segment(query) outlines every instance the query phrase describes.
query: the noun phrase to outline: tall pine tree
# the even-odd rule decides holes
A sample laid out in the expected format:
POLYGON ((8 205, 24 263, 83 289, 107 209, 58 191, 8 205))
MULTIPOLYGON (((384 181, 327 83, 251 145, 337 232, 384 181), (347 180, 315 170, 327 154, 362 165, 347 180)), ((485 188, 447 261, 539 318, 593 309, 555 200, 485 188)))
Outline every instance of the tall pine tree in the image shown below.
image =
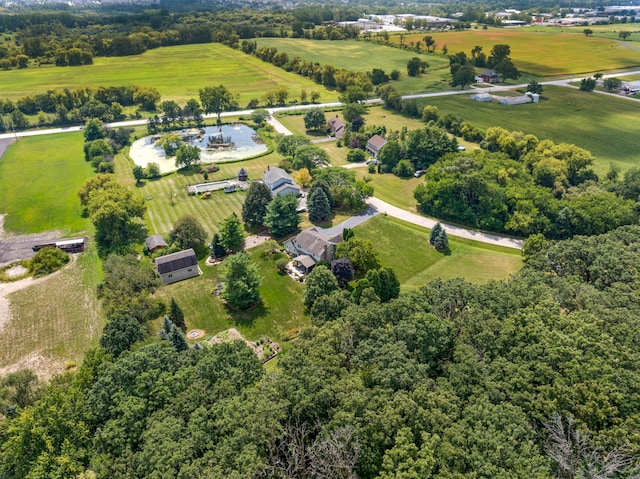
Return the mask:
POLYGON ((328 199, 322 188, 315 188, 308 199, 309 220, 314 223, 328 220, 331 215, 331 207, 328 199))
POLYGON ((177 303, 174 298, 171 298, 170 310, 169 314, 169 318, 183 333, 186 332, 186 325, 183 312, 177 303))
POLYGON ((438 221, 431 230, 429 238, 429 244, 434 245, 435 240, 439 235, 442 230, 442 226, 438 221))

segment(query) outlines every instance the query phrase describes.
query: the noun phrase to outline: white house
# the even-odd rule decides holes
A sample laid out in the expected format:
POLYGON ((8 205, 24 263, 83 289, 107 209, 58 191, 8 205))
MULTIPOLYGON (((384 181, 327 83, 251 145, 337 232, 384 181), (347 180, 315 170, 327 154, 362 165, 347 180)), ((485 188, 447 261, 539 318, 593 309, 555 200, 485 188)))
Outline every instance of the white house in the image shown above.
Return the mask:
POLYGON ((155 267, 164 285, 169 284, 186 279, 197 276, 202 273, 199 268, 197 258, 193 249, 189 249, 159 257, 155 259, 155 267))
POLYGON ((296 196, 300 194, 300 187, 295 183, 291 177, 284 169, 275 167, 270 167, 264 172, 263 181, 269 187, 273 196, 279 195, 292 194, 296 196))

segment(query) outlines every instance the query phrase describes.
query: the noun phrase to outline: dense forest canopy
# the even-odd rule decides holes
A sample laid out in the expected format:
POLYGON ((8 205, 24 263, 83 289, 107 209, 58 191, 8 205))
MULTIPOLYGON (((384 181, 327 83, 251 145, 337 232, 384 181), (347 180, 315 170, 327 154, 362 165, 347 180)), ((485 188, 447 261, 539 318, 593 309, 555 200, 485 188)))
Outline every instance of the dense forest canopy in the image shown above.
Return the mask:
POLYGON ((640 288, 640 226, 627 226, 604 235, 552 242, 533 237, 525 246, 526 267, 509 281, 478 286, 458 280, 438 281, 382 304, 372 289, 363 291, 358 304, 338 290, 322 300, 323 306, 312 311, 312 324, 282 357, 275 374, 266 374, 254 354, 241 343, 188 348, 163 340, 132 347, 115 357, 100 349, 89 351, 79 372, 59 377, 36 398, 29 375, 3 382, 4 419, 0 424, 0 474, 7 478, 96 477, 247 478, 251 477, 476 478, 631 477, 640 451, 637 426, 640 415, 640 312, 637 307, 640 288))

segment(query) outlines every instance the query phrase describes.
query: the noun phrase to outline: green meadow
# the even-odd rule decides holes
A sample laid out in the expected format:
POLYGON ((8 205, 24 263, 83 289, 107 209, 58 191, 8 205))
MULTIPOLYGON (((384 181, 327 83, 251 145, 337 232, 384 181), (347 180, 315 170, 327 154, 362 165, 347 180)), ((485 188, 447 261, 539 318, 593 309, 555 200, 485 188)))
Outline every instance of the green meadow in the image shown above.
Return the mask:
MULTIPOLYGON (((471 30, 460 32, 427 33, 435 39, 437 45, 436 49, 439 53, 445 44, 450 54, 461 51, 470 55, 471 48, 480 44, 487 56, 495 44, 508 44, 511 48, 511 56, 518 69, 528 74, 540 77, 580 74, 599 71, 631 68, 640 66, 640 49, 616 40, 592 36, 588 37, 569 33, 548 34, 522 29, 490 29, 486 30, 471 30)), ((403 42, 422 41, 425 32, 404 35, 403 42)), ((393 35, 390 40, 400 44, 400 35, 393 35)))
POLYGON ((206 86, 224 85, 232 92, 240 95, 240 106, 246 105, 251 98, 259 98, 267 91, 287 87, 290 100, 298 98, 302 90, 320 92, 320 101, 336 100, 337 95, 308 79, 263 62, 259 59, 218 43, 166 47, 150 50, 140 55, 125 57, 96 57, 93 65, 74 67, 32 67, 20 70, 0 71, 1 96, 14 100, 22 96, 44 92, 51 89, 87 86, 137 85, 155 87, 164 99, 171 99, 181 102, 198 97, 199 90, 206 86))
POLYGON ((10 146, 0 160, 0 213, 7 213, 4 228, 16 233, 34 233, 54 230, 58 230, 67 235, 89 231, 92 227, 90 221, 82 216, 82 209, 76 193, 86 180, 94 175, 93 169, 83 158, 83 137, 81 133, 67 133, 63 134, 28 137, 22 138, 10 146))
POLYGON ((353 40, 337 41, 323 41, 303 39, 279 38, 263 38, 256 41, 259 47, 274 47, 287 54, 290 58, 297 56, 304 60, 316 62, 322 65, 330 64, 336 67, 363 72, 367 72, 375 68, 383 69, 387 74, 396 68, 402 75, 398 81, 393 81, 389 83, 400 92, 404 93, 439 90, 446 86, 446 80, 449 74, 449 60, 439 55, 418 55, 430 65, 426 73, 415 77, 408 77, 406 68, 407 63, 417 53, 364 41, 353 40))
POLYGON ((450 254, 444 254, 436 251, 428 242, 429 230, 397 219, 385 216, 378 216, 355 228, 356 237, 371 240, 381 259, 382 265, 392 267, 404 289, 415 289, 437 278, 444 279, 461 278, 474 283, 484 283, 494 280, 501 280, 520 270, 522 263, 520 251, 457 238, 449 236, 450 254), (411 245, 411 247, 405 247, 401 245, 411 245))
POLYGON ((441 115, 452 113, 462 118, 477 127, 484 129, 494 126, 499 126, 512 131, 519 131, 536 135, 540 139, 550 139, 556 142, 563 142, 575 144, 592 152, 596 160, 595 169, 598 174, 602 174, 609 170, 610 163, 616 165, 623 171, 634 166, 640 166, 640 154, 638 150, 638 129, 640 125, 640 102, 632 100, 594 93, 582 92, 576 89, 563 87, 545 86, 542 100, 537 104, 508 106, 493 102, 487 103, 475 102, 466 95, 448 96, 427 99, 422 101, 438 107, 441 115))

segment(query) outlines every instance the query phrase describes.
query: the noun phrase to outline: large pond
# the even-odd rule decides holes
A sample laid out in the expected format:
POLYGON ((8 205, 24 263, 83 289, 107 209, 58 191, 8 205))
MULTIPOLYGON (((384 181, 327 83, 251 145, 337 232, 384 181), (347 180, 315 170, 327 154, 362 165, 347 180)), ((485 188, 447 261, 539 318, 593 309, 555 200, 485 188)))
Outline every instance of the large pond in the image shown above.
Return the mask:
MULTIPOLYGON (((201 147, 201 163, 219 163, 247 158, 266 152, 268 148, 257 136, 254 130, 243 124, 234 124, 179 131, 186 144, 201 147)), ((162 173, 176 171, 175 157, 167 157, 163 149, 154 143, 162 134, 145 137, 134 142, 130 149, 130 156, 137 165, 145 167, 150 163, 157 163, 162 173)))

